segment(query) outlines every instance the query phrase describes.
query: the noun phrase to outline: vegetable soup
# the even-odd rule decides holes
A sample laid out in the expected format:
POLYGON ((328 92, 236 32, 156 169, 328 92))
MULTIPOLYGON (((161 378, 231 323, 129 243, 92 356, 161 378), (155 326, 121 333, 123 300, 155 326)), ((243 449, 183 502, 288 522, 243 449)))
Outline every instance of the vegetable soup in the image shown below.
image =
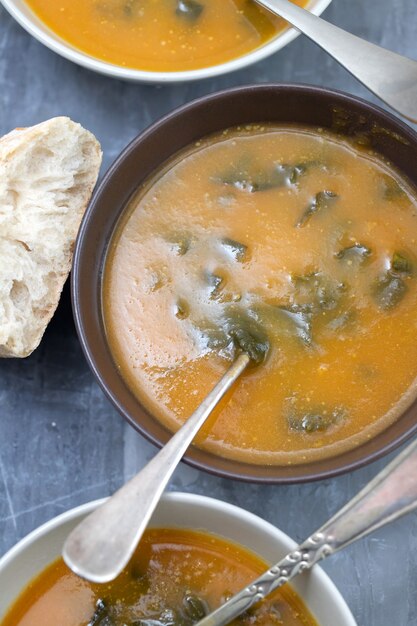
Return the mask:
MULTIPOLYGON (((48 27, 73 46, 92 56, 116 65, 150 71, 185 71, 221 64, 246 54, 266 43, 287 27, 285 22, 250 0, 60 0, 56 2, 49 0, 26 0, 28 5, 48 27)), ((308 0, 295 0, 296 4, 304 6, 308 0)))
MULTIPOLYGON (((111 583, 102 585, 90 583, 79 578, 69 570, 61 559, 52 564, 29 585, 3 620, 0 626, 192 626, 267 569, 268 565, 259 558, 242 547, 206 533, 175 529, 156 529, 146 531, 134 557, 119 577, 111 583)), ((317 626, 316 622, 295 592, 287 585, 231 623, 235 625, 284 626, 317 626)))
POLYGON ((390 424, 414 398, 417 372, 417 291, 416 278, 417 204, 415 191, 406 180, 377 154, 335 134, 319 129, 254 125, 229 130, 196 143, 171 161, 139 190, 119 222, 107 258, 103 282, 103 311, 109 345, 120 373, 142 404, 173 432, 190 416, 228 367, 239 350, 247 350, 258 365, 247 370, 212 415, 196 439, 197 445, 218 455, 250 463, 283 465, 298 464, 335 455, 360 444, 390 424))

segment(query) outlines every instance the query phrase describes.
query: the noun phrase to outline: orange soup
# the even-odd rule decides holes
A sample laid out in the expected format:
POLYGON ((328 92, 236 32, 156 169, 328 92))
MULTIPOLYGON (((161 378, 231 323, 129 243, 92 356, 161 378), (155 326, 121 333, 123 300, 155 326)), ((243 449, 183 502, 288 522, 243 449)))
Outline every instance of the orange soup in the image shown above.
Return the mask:
POLYGON ((382 158, 326 131, 294 127, 255 126, 226 131, 190 147, 138 191, 118 225, 106 263, 103 292, 103 309, 109 345, 122 376, 142 403, 171 430, 176 430, 191 414, 228 367, 239 349, 254 351, 254 359, 264 363, 245 372, 197 437, 197 444, 221 456, 256 464, 296 464, 330 456, 359 444, 391 423, 414 397, 417 368, 417 293, 416 278, 417 204, 415 192, 382 158))
MULTIPOLYGON (((129 565, 115 581, 106 585, 91 584, 79 578, 69 570, 61 559, 52 564, 29 585, 3 620, 0 626, 192 626, 267 569, 268 565, 246 549, 209 534, 187 530, 155 529, 146 531, 137 551, 129 565)), ((317 626, 316 622, 295 592, 287 585, 231 623, 237 626, 253 625, 266 626, 317 626)))
MULTIPOLYGON (((69 43, 87 54, 110 63, 131 68, 152 71, 185 71, 221 64, 246 54, 268 42, 286 27, 286 23, 250 0, 58 0, 26 0, 28 5, 48 27, 69 43)), ((295 0, 296 4, 304 6, 308 0, 295 0)))

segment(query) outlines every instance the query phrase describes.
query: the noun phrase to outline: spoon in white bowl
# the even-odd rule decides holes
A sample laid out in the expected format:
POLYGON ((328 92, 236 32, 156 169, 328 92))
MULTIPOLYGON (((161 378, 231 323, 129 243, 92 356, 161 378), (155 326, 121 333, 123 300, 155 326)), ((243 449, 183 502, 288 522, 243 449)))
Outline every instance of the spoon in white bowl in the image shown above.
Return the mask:
POLYGON ((294 550, 215 611, 198 622, 197 626, 224 626, 240 615, 269 594, 318 562, 388 523, 417 508, 417 440, 415 440, 371 481, 349 502, 327 522, 294 550))
POLYGON ((219 402, 252 360, 248 353, 242 352, 196 410, 170 440, 140 472, 120 489, 101 506, 83 520, 71 533, 64 544, 63 557, 67 565, 78 575, 92 582, 103 583, 113 580, 124 569, 131 557, 175 469, 200 429, 219 402))
POLYGON ((254 0, 260 5, 283 18, 321 47, 385 103, 412 122, 417 122, 417 61, 408 58, 366 41, 314 15, 308 11, 299 7, 288 0, 254 0))

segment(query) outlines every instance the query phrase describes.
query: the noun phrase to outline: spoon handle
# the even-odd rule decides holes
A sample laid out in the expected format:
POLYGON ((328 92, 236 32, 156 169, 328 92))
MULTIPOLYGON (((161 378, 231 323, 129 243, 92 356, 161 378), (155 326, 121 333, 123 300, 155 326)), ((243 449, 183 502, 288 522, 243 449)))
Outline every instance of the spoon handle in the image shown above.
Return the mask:
POLYGON ((274 13, 279 15, 312 40, 327 52, 378 97, 399 113, 413 122, 417 122, 417 61, 408 58, 366 41, 340 28, 335 26, 303 9, 287 0, 255 0, 260 4, 274 13))
POLYGON ((104 583, 113 580, 128 563, 175 469, 197 433, 218 403, 247 366, 250 360, 246 353, 241 353, 236 360, 196 410, 170 440, 140 472, 120 489, 99 508, 83 520, 70 534, 65 543, 63 550, 63 557, 66 563, 75 573, 92 582, 104 583))
POLYGON ((402 452, 333 517, 288 555, 214 612, 198 622, 198 626, 222 626, 228 624, 242 613, 303 571, 311 568, 314 564, 380 527, 417 508, 417 439, 402 452))

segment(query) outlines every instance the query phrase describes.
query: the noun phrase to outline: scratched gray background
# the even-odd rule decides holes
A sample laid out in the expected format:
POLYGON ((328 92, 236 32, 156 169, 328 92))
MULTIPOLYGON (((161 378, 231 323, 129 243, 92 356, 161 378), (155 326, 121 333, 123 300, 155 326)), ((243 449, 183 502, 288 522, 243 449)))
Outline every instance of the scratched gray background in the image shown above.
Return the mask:
MULTIPOLYGON (((85 363, 74 331, 67 289, 40 348, 27 360, 3 360, 0 366, 0 555, 37 526, 69 508, 110 493, 136 472, 156 450, 125 424, 100 391, 85 363)), ((301 37, 273 57, 253 67, 225 77, 186 85, 160 87, 128 84, 97 75, 73 65, 45 48, 29 36, 0 8, 0 135, 16 126, 27 126, 56 115, 69 115, 93 131, 103 144, 105 169, 125 145, 142 129, 162 114, 198 96, 230 86, 253 82, 286 81, 313 83, 341 89, 370 98, 365 89, 307 39, 301 37)), ((344 595, 360 626, 417 626, 417 517, 415 513, 333 557, 324 566, 344 595)), ((302 539, 342 505, 386 463, 386 459, 346 476, 303 486, 281 487, 247 485, 210 476, 183 465, 176 472, 169 489, 195 492, 224 499, 261 515, 298 540, 302 539)), ((372 41, 417 58, 417 17, 416 0, 335 0, 325 15, 327 19, 372 41)))

